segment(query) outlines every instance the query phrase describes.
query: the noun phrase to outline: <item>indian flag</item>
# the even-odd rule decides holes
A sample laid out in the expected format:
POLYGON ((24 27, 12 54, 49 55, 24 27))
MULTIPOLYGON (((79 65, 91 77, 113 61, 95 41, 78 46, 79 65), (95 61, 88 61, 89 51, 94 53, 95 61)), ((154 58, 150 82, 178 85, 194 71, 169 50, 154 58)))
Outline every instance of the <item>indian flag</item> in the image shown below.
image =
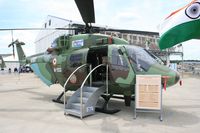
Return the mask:
POLYGON ((200 38, 200 0, 193 0, 191 3, 180 9, 170 14, 164 21, 160 26, 159 29, 160 38, 159 45, 160 49, 163 49, 168 48, 185 41, 192 39, 196 39, 200 38))

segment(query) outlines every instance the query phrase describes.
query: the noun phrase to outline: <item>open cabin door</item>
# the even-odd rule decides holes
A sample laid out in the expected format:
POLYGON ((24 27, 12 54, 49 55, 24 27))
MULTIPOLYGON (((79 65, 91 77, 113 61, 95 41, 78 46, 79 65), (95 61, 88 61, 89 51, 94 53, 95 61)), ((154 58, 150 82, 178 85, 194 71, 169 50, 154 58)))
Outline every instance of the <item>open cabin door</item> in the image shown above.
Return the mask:
POLYGON ((135 84, 135 73, 129 60, 128 57, 127 53, 125 48, 121 46, 109 46, 109 51, 110 67, 112 78, 113 82, 120 85, 122 87, 127 87, 135 84))
MULTIPOLYGON (((98 47, 90 48, 88 52, 87 59, 87 63, 92 65, 92 69, 101 64, 102 64, 106 63, 108 58, 107 56, 108 54, 107 55, 108 51, 108 47, 106 46, 100 46, 102 47, 98 47)), ((96 82, 105 80, 106 74, 106 66, 101 66, 92 73, 92 78, 93 82, 96 82)))

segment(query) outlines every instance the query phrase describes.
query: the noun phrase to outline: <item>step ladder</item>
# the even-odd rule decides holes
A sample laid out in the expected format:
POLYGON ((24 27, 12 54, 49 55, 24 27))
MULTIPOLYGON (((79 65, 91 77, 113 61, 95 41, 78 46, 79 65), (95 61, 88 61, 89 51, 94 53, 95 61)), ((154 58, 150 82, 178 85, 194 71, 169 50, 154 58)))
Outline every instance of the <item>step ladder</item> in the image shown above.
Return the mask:
POLYGON ((105 87, 92 87, 84 86, 82 89, 82 112, 81 109, 81 97, 80 88, 75 92, 73 94, 69 99, 66 106, 65 112, 71 115, 77 116, 78 117, 82 117, 82 118, 86 116, 93 115, 95 112, 95 107, 99 98, 105 91, 105 87))
POLYGON ((95 107, 100 96, 106 92, 107 95, 108 93, 108 64, 101 64, 92 69, 91 65, 89 65, 90 71, 82 83, 81 87, 78 89, 76 91, 69 99, 67 102, 67 104, 65 104, 66 98, 65 89, 67 84, 69 80, 75 72, 84 67, 88 66, 88 64, 84 64, 80 66, 75 70, 71 74, 66 81, 64 85, 64 114, 66 114, 67 113, 81 118, 81 119, 86 116, 91 115, 95 113, 95 107), (92 78, 91 74, 98 68, 103 66, 106 66, 106 80, 105 84, 100 83, 102 84, 94 85, 97 87, 92 87, 92 78), (85 84, 87 80, 90 76, 90 84, 89 86, 85 86, 85 84))

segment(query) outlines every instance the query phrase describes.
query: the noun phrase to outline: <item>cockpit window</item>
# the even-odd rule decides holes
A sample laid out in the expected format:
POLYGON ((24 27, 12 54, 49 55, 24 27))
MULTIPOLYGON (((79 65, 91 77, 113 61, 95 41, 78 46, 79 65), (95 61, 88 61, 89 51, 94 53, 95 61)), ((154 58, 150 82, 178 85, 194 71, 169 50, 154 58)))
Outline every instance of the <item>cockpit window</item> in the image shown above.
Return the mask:
POLYGON ((118 53, 118 49, 117 48, 113 48, 112 53, 112 64, 113 66, 112 67, 116 68, 114 69, 123 70, 128 70, 128 63, 126 59, 123 57, 125 56, 123 56, 118 53))
POLYGON ((53 41, 51 45, 52 49, 53 48, 57 47, 57 39, 53 41))
POLYGON ((150 56, 156 60, 159 64, 164 65, 164 63, 162 59, 155 55, 151 52, 146 50, 147 49, 144 49, 150 56))
POLYGON ((126 50, 127 50, 128 54, 136 65, 137 65, 137 68, 141 69, 140 68, 146 71, 152 66, 150 65, 152 65, 156 63, 156 61, 154 58, 153 59, 151 55, 142 48, 135 46, 125 46, 126 50))

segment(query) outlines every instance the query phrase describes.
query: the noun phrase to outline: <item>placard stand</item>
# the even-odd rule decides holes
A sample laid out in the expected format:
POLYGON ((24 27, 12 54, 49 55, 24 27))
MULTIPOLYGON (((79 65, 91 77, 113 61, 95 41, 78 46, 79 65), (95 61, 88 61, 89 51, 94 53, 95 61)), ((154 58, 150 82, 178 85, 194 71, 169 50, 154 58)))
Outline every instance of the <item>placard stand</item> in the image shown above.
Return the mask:
POLYGON ((160 113, 160 117, 159 118, 161 122, 163 120, 162 111, 162 90, 161 79, 161 75, 136 75, 136 79, 135 96, 135 109, 134 118, 135 120, 137 116, 137 112, 153 112, 160 113))

